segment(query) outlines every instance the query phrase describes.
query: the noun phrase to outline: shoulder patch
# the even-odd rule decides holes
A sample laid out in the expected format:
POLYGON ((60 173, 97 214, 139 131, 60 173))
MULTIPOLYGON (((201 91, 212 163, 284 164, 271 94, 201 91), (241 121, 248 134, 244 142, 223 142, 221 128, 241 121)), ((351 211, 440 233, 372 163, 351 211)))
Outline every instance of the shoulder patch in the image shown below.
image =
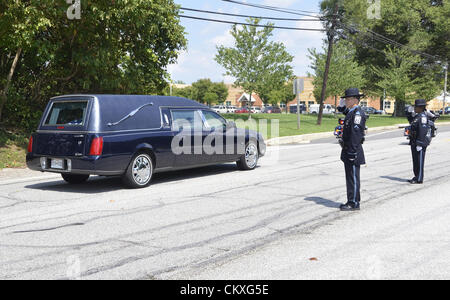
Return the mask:
POLYGON ((361 122, 362 117, 360 115, 356 115, 354 121, 355 124, 360 124, 361 122))

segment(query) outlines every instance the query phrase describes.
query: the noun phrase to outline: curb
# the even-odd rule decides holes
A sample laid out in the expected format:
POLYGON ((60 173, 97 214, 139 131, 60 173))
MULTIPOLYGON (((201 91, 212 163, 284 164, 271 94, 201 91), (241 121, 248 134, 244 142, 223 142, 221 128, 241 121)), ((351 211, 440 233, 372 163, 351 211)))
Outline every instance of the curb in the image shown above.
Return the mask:
MULTIPOLYGON (((323 133, 303 134, 305 135, 290 136, 274 138, 270 139, 266 141, 267 146, 274 146, 290 144, 307 143, 313 140, 334 137, 334 132, 321 132, 323 133)), ((397 124, 399 125, 385 126, 379 127, 369 128, 368 132, 388 131, 391 130, 402 129, 410 125, 408 124, 397 124)), ((450 125, 450 122, 442 122, 440 123, 436 123, 436 125, 450 125)))

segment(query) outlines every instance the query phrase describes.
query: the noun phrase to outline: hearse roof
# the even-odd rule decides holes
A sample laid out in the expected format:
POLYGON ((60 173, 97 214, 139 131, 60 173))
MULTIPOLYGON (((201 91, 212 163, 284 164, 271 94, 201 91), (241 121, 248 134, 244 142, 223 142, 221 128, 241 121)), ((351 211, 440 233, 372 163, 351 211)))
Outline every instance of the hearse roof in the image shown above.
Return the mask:
POLYGON ((61 100, 71 98, 92 97, 96 97, 100 103, 104 102, 109 103, 117 101, 129 102, 130 100, 134 102, 138 102, 144 104, 151 103, 155 106, 180 106, 199 107, 206 108, 208 107, 193 100, 188 99, 180 97, 166 96, 140 95, 115 95, 93 94, 78 94, 74 95, 65 95, 51 98, 51 100, 61 100))

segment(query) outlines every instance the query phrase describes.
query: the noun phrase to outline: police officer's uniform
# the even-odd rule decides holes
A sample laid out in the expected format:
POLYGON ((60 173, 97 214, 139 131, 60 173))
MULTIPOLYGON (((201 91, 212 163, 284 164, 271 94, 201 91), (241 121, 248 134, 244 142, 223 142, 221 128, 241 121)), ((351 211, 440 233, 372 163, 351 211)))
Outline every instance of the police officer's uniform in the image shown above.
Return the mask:
MULTIPOLYGON (((341 210, 359 210, 361 197, 360 194, 360 166, 366 163, 362 144, 364 139, 366 123, 366 116, 360 106, 356 106, 349 110, 344 121, 343 138, 343 146, 341 154, 341 159, 344 163, 345 167, 346 182, 347 188, 347 203, 341 206, 341 210)), ((355 97, 359 98, 365 95, 359 94, 359 89, 350 89, 346 91, 346 96, 343 98, 351 97, 355 97)))
MULTIPOLYGON (((426 150, 429 145, 431 138, 431 132, 430 128, 428 124, 428 115, 426 111, 415 115, 414 119, 411 123, 410 140, 411 149, 413 161, 413 169, 415 177, 408 182, 415 184, 422 184, 424 179, 424 167, 426 150)), ((415 101, 415 106, 426 106, 426 100, 420 99, 415 101)))

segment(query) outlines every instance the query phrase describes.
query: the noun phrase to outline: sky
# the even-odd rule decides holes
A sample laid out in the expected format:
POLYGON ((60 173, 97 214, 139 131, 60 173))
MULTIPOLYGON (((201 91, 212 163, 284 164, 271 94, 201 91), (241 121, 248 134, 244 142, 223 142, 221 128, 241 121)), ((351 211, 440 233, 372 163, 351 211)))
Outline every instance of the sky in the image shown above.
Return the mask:
MULTIPOLYGON (((187 49, 179 54, 178 63, 167 67, 173 81, 181 81, 188 84, 204 78, 209 78, 214 82, 233 83, 233 78, 224 75, 225 71, 214 59, 217 52, 216 46, 223 45, 230 48, 234 45, 232 36, 229 32, 232 24, 215 23, 191 19, 181 18, 181 24, 185 29, 188 42, 187 49)), ((309 68, 310 62, 307 56, 309 48, 321 48, 325 34, 321 32, 274 29, 272 40, 278 42, 283 42, 288 52, 295 57, 292 66, 296 76, 305 76, 312 70, 309 68)), ((300 16, 240 5, 219 0, 173 0, 182 7, 237 14, 290 18, 309 18, 300 16)), ((320 0, 239 0, 244 2, 285 8, 318 12, 320 0)), ((273 21, 279 26, 310 28, 322 28, 322 24, 318 22, 273 21)), ((245 18, 216 15, 185 11, 185 15, 214 19, 245 22, 245 18)))

